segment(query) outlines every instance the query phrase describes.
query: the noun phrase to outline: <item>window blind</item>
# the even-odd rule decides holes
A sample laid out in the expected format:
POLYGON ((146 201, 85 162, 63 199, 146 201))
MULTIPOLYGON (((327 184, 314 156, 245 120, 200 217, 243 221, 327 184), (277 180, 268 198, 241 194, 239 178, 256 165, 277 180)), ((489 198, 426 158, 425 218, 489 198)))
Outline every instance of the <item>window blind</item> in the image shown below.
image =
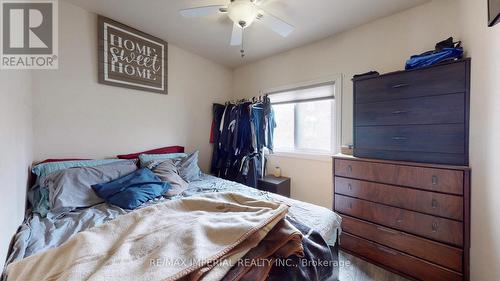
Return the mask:
POLYGON ((287 90, 268 93, 268 96, 272 104, 279 104, 296 103, 316 101, 330 99, 334 99, 335 95, 335 87, 334 82, 325 83, 291 89, 287 90))

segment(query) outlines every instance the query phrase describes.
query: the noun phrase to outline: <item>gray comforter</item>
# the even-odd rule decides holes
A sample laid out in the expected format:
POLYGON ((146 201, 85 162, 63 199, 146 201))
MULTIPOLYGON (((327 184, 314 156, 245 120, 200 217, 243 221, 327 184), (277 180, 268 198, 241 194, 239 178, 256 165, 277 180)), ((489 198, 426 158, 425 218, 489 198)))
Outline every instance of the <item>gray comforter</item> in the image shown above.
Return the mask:
MULTIPOLYGON (((19 229, 15 237, 12 251, 8 257, 6 265, 10 263, 61 245, 75 234, 113 219, 130 211, 103 203, 89 208, 79 209, 72 212, 56 216, 49 213, 47 217, 43 218, 37 214, 28 217, 19 229)), ((206 175, 199 181, 191 182, 188 189, 181 194, 169 199, 162 198, 151 201, 143 205, 143 207, 170 199, 174 200, 203 193, 228 191, 239 192, 264 199, 282 202, 290 206, 289 216, 301 223, 310 227, 315 230, 326 240, 329 245, 334 245, 340 226, 341 218, 330 210, 311 204, 291 199, 278 195, 257 190, 241 184, 206 175)))

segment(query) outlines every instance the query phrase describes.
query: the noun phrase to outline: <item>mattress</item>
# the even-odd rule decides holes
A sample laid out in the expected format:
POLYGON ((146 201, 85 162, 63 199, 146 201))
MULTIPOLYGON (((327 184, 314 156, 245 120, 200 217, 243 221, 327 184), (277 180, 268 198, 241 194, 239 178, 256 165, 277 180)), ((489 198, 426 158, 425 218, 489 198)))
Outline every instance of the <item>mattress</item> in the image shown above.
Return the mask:
MULTIPOLYGON (((61 245, 75 234, 114 219, 130 211, 103 203, 89 208, 79 209, 69 213, 58 216, 49 214, 44 218, 37 214, 29 215, 19 229, 15 236, 13 246, 7 260, 6 265, 10 263, 61 245)), ((145 204, 140 208, 170 200, 175 200, 210 192, 238 192, 258 198, 285 203, 290 206, 288 216, 319 232, 329 245, 334 246, 339 233, 341 220, 340 216, 326 208, 288 198, 278 195, 258 190, 247 186, 208 175, 203 175, 199 181, 190 182, 188 189, 181 194, 171 198, 158 198, 145 204)))

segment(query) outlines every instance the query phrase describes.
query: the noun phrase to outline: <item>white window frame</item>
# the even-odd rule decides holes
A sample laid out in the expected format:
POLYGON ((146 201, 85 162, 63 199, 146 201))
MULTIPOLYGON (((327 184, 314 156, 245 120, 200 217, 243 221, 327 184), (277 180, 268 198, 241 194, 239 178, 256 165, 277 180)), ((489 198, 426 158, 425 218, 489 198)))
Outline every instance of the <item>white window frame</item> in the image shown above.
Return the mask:
MULTIPOLYGON (((323 78, 276 87, 271 88, 259 91, 261 95, 266 94, 270 96, 283 92, 290 91, 301 88, 310 88, 324 84, 334 84, 334 101, 332 104, 332 118, 336 118, 331 122, 333 127, 331 133, 332 133, 331 140, 331 152, 308 150, 295 149, 291 151, 281 150, 276 150, 274 154, 278 156, 296 157, 310 159, 318 159, 318 156, 331 156, 340 153, 342 138, 342 74, 335 74, 323 78)), ((329 157, 320 159, 321 160, 330 161, 329 157)))

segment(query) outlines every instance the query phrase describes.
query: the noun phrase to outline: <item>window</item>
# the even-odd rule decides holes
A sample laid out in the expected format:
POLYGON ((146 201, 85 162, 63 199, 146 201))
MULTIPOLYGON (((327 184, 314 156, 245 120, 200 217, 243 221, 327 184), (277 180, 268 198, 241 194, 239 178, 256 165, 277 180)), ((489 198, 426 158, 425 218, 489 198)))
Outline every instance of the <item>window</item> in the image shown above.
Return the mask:
POLYGON ((274 148, 275 152, 288 152, 318 154, 331 154, 336 152, 337 134, 336 114, 335 81, 329 81, 294 88, 290 90, 283 90, 270 93, 269 96, 274 109, 276 126, 274 134, 274 148))

